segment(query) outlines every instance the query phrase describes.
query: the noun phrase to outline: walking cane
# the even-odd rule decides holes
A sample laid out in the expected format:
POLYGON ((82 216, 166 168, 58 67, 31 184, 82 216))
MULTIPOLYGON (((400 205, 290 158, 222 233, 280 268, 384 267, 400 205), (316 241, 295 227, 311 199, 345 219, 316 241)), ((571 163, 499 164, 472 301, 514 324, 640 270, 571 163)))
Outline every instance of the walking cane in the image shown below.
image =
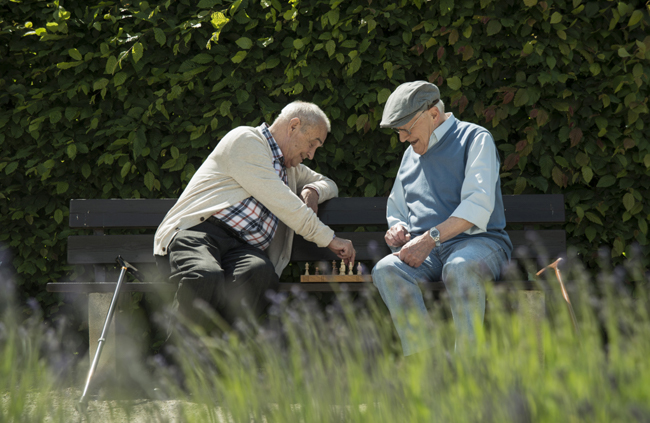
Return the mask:
POLYGON ((550 268, 554 269, 556 277, 560 286, 562 293, 562 295, 565 301, 573 326, 576 335, 579 335, 576 316, 575 315, 568 293, 562 280, 561 274, 557 264, 563 259, 559 258, 556 261, 540 270, 537 274, 539 277, 546 269, 550 268))
POLYGON ((142 280, 142 277, 136 268, 127 262, 120 256, 117 255, 116 262, 120 265, 121 269, 117 284, 104 324, 98 343, 97 349, 88 373, 84 389, 78 404, 80 410, 85 410, 88 402, 87 394, 92 377, 97 367, 111 322, 118 299, 125 277, 127 271, 133 274, 137 279, 142 280))

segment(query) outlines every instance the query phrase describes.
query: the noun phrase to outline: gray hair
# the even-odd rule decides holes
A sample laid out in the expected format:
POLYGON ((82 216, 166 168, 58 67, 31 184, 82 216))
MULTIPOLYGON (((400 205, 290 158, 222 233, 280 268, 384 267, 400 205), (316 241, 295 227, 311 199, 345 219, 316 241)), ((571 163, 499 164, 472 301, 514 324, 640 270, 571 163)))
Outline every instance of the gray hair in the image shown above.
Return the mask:
POLYGON ((440 113, 444 115, 445 113, 445 106, 442 100, 440 100, 436 103, 435 107, 437 107, 440 113))
POLYGON ((331 126, 330 121, 326 115, 318 106, 313 103, 299 101, 295 101, 285 106, 274 122, 289 122, 292 118, 299 118, 302 125, 302 131, 309 127, 324 124, 327 129, 327 133, 331 132, 331 126))

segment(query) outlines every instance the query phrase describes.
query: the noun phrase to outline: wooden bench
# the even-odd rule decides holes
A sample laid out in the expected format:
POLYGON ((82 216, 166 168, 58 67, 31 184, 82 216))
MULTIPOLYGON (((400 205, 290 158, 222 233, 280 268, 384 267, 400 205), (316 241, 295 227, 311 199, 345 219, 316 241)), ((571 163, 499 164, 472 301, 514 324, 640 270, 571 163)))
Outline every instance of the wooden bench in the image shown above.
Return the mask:
MULTIPOLYGON (((176 199, 75 199, 70 202, 70 228, 90 230, 93 234, 69 236, 67 263, 94 266, 94 281, 47 283, 48 292, 71 292, 89 294, 89 325, 91 349, 93 354, 94 334, 101 330, 111 296, 115 289, 118 276, 115 260, 118 255, 139 268, 148 280, 127 283, 121 292, 174 292, 175 286, 159 280, 152 255, 154 232, 176 199)), ((565 221, 564 197, 556 194, 503 196, 507 223, 507 230, 514 245, 513 261, 537 264, 535 271, 566 253, 566 233, 561 227, 565 221)), ((334 198, 320 205, 318 215, 323 222, 337 230, 337 235, 352 240, 357 252, 357 261, 368 262, 370 266, 391 252, 384 241, 386 222, 386 198, 356 198, 334 198), (354 229, 360 227, 371 228, 372 231, 347 232, 339 228, 354 229)), ((336 258, 327 248, 320 248, 296 235, 291 256, 291 262, 330 262, 336 258)), ((371 283, 347 283, 343 284, 307 283, 281 281, 279 290, 288 291, 297 288, 307 291, 331 291, 345 286, 350 292, 373 288, 371 283)), ((525 277, 515 285, 526 290, 536 290, 535 284, 525 277)), ((445 290, 442 282, 423 283, 423 289, 445 290)))

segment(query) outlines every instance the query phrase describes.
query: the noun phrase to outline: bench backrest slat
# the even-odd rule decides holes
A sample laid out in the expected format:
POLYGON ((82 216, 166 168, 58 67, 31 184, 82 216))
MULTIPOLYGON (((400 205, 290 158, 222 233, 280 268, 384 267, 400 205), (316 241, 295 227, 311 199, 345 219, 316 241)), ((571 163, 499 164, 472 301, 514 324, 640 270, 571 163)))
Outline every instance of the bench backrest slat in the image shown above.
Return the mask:
MULTIPOLYGON (((156 228, 160 223, 169 209, 175 204, 176 199, 73 199, 70 203, 70 213, 69 224, 71 228, 156 228)), ((386 225, 386 197, 352 198, 333 198, 319 207, 319 216, 326 225, 386 225)), ((564 200, 562 194, 545 194, 543 195, 503 195, 507 224, 563 223, 565 219, 564 200)))
MULTIPOLYGON (((151 263, 155 261, 152 254, 153 244, 153 234, 148 234, 138 235, 72 236, 68 238, 68 263, 75 264, 114 264, 118 254, 128 261, 134 263, 151 263)), ((565 231, 561 230, 523 231, 515 230, 508 232, 515 248, 514 258, 523 259, 536 257, 538 251, 546 252, 551 258, 566 253, 566 242, 565 231)), ((339 232, 339 236, 352 240, 357 252, 357 260, 369 260, 374 262, 391 252, 383 240, 384 232, 339 232)), ((313 262, 323 260, 327 261, 338 260, 328 248, 319 248, 313 243, 306 241, 301 236, 295 236, 292 251, 291 261, 308 261, 313 262)))

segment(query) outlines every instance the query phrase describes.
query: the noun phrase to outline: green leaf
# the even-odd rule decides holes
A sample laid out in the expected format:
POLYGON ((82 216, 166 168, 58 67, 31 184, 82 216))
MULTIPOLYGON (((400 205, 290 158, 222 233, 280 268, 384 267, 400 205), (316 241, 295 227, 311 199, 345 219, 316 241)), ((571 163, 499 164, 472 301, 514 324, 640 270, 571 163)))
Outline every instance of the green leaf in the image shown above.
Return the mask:
POLYGON ((62 69, 67 69, 78 66, 84 62, 82 61, 78 61, 76 62, 63 62, 57 63, 57 68, 62 69))
POLYGON ((118 59, 114 56, 110 56, 107 61, 105 71, 106 74, 110 74, 112 75, 115 71, 118 64, 118 59))
POLYGON ((153 173, 149 171, 145 174, 144 179, 145 186, 151 191, 153 191, 154 185, 155 177, 153 173))
POLYGON ((391 93, 390 89, 386 88, 384 88, 379 91, 377 98, 378 103, 381 104, 385 103, 389 97, 391 93))
POLYGON ((551 16, 550 24, 555 24, 561 22, 562 18, 562 14, 561 14, 558 12, 554 12, 551 16))
POLYGON ((359 56, 356 56, 352 61, 349 66, 347 74, 349 76, 351 76, 359 70, 362 62, 359 56))
POLYGON ((527 181, 526 179, 522 177, 518 177, 516 181, 516 185, 514 190, 514 194, 517 195, 521 194, 525 189, 527 185, 527 181))
POLYGON ((205 64, 213 62, 214 58, 210 54, 204 53, 200 53, 202 54, 198 54, 191 59, 191 61, 197 63, 201 64, 205 64))
POLYGON ((629 57, 630 57, 630 55, 624 47, 620 47, 618 50, 618 56, 622 58, 629 57))
POLYGON ((242 62, 247 55, 247 52, 245 51, 238 51, 235 55, 235 56, 231 58, 231 61, 234 63, 238 63, 242 62))
POLYGON ((68 53, 74 60, 79 61, 83 60, 83 58, 79 51, 75 48, 73 48, 68 50, 68 53))
POLYGON ((136 42, 133 47, 132 54, 133 59, 136 63, 142 58, 144 49, 142 43, 138 42, 136 42))
POLYGON ((634 26, 635 25, 639 22, 640 22, 643 17, 643 12, 640 10, 635 10, 632 14, 628 23, 628 27, 634 26))
POLYGON ((552 172, 552 176, 553 180, 556 184, 557 185, 561 187, 565 187, 565 176, 563 172, 557 167, 553 167, 552 172))
POLYGON ((595 214, 591 212, 586 212, 585 215, 591 222, 598 224, 602 226, 603 225, 601 219, 595 214))
POLYGON ((489 21, 487 28, 487 35, 490 36, 497 34, 502 28, 502 26, 498 19, 493 19, 489 21))
POLYGON ((62 114, 60 110, 52 110, 49 115, 50 121, 52 124, 59 122, 62 118, 62 114))
POLYGON ((648 231, 648 228, 647 221, 641 217, 639 217, 637 218, 638 222, 638 226, 640 231, 645 235, 647 235, 648 231))
POLYGON ((629 193, 628 193, 623 196, 623 204, 626 210, 629 211, 633 209, 635 205, 635 199, 633 194, 629 193))
POLYGON ((236 42, 237 45, 241 48, 246 50, 251 48, 253 46, 253 42, 249 38, 245 37, 240 37, 236 42))
POLYGON ((334 26, 338 23, 339 19, 339 10, 338 8, 330 10, 327 14, 327 17, 331 25, 334 26))
POLYGON ((166 42, 166 36, 163 30, 159 28, 155 27, 157 28, 154 28, 154 35, 156 40, 161 46, 165 44, 166 42))
POLYGON ((115 86, 119 86, 123 84, 127 79, 127 75, 126 72, 118 72, 113 79, 114 85, 115 86))
POLYGON ((605 176, 601 178, 598 182, 597 187, 602 188, 606 188, 611 186, 615 184, 617 179, 615 176, 611 175, 605 175, 605 176))
POLYGON ((377 191, 375 186, 371 183, 367 185, 364 191, 364 196, 367 197, 373 197, 375 196, 377 191))
POLYGON ((547 56, 546 61, 547 64, 550 69, 554 69, 554 68, 556 65, 556 59, 552 56, 547 56))
POLYGON ((69 185, 67 182, 58 182, 56 186, 56 190, 57 194, 62 194, 68 191, 69 185))
POLYGON ((462 82, 460 78, 456 76, 452 77, 447 79, 447 85, 453 90, 459 90, 462 86, 462 82))
POLYGON ((123 166, 120 173, 122 178, 125 178, 128 173, 130 172, 132 165, 130 161, 127 161, 123 166))
POLYGON ((200 0, 197 6, 198 8, 207 9, 212 8, 217 5, 222 3, 222 0, 200 0))
POLYGON ((624 243, 620 237, 618 237, 614 240, 613 247, 611 254, 612 257, 617 257, 621 255, 624 251, 625 247, 624 243))
POLYGON ((226 116, 230 114, 230 106, 233 104, 229 101, 225 101, 222 103, 221 104, 219 109, 222 116, 226 116))
POLYGON ((5 174, 8 175, 12 174, 17 168, 18 166, 18 162, 12 162, 8 164, 5 169, 5 174))
POLYGON ((326 44, 325 48, 328 53, 329 57, 331 57, 335 52, 336 44, 333 40, 329 40, 326 44))
POLYGON ((105 78, 101 78, 100 80, 96 81, 93 85, 93 90, 100 90, 106 87, 110 81, 109 80, 105 78))
POLYGON ((593 177, 593 172, 590 166, 585 166, 581 168, 583 178, 586 183, 589 184, 593 177))
POLYGON ((526 88, 519 88, 517 92, 514 99, 514 104, 516 107, 520 107, 527 104, 529 100, 529 96, 526 88))
POLYGON ((84 163, 81 168, 82 174, 86 179, 90 176, 92 172, 90 167, 88 163, 84 163))
POLYGON ((598 232, 597 228, 593 226, 588 226, 585 230, 585 235, 586 235, 589 242, 592 242, 595 238, 598 232))
POLYGON ((59 209, 57 209, 54 213, 53 217, 56 223, 58 224, 62 223, 63 219, 63 212, 59 209))
POLYGON ((600 64, 596 63, 592 63, 589 68, 593 76, 594 76, 598 75, 601 71, 601 67, 600 64))
POLYGON ((69 144, 67 148, 67 153, 70 159, 74 159, 76 156, 77 152, 77 148, 75 144, 69 144))
POLYGON ((524 4, 529 8, 535 6, 537 4, 537 0, 524 0, 524 4))

